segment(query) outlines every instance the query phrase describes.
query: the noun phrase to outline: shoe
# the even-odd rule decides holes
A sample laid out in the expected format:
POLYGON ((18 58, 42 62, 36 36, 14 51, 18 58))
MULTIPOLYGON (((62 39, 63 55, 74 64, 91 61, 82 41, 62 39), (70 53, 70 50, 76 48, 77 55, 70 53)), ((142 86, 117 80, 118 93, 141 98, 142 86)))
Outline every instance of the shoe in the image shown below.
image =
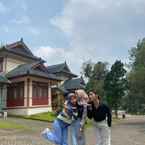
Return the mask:
POLYGON ((41 133, 41 135, 43 135, 50 131, 50 129, 49 128, 45 128, 41 133))

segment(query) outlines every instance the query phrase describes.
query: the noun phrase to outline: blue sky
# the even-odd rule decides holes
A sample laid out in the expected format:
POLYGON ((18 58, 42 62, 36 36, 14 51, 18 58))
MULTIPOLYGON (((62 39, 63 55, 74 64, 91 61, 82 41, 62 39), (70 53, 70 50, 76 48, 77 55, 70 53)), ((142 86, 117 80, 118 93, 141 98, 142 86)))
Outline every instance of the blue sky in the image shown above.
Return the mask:
POLYGON ((14 42, 18 40, 23 37, 24 41, 32 50, 35 54, 42 57, 47 60, 47 65, 64 62, 66 60, 70 66, 73 72, 79 73, 81 70, 81 64, 85 61, 90 59, 95 62, 100 61, 107 61, 112 64, 116 59, 120 59, 124 62, 128 62, 128 50, 132 47, 136 45, 138 39, 142 39, 145 35, 145 0, 76 0, 0 0, 0 42, 3 44, 14 42))

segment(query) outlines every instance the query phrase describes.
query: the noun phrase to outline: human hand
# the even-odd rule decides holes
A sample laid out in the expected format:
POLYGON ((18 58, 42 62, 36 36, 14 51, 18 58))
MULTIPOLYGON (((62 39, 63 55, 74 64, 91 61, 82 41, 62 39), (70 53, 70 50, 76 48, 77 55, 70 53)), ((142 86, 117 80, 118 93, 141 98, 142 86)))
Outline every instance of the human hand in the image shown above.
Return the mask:
POLYGON ((83 132, 83 128, 81 126, 80 131, 81 132, 83 132))

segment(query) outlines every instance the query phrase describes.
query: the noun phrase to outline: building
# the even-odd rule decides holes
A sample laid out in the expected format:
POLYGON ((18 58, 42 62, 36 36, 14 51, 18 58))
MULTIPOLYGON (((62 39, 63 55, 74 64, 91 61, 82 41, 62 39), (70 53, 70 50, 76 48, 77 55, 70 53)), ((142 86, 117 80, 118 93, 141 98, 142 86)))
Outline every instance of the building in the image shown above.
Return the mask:
POLYGON ((7 78, 5 76, 1 75, 0 76, 0 111, 4 108, 6 107, 6 103, 7 91, 7 85, 9 82, 7 78))
POLYGON ((47 67, 48 72, 54 74, 58 77, 61 78, 62 82, 60 83, 62 83, 66 80, 74 78, 78 77, 77 76, 76 74, 72 73, 66 62, 58 64, 55 65, 52 65, 47 67))
POLYGON ((64 93, 69 92, 76 89, 84 88, 84 83, 81 78, 77 78, 76 74, 72 73, 66 62, 60 64, 49 66, 44 65, 45 61, 39 57, 35 56, 28 47, 23 41, 23 38, 21 40, 11 44, 4 46, 0 48, 0 110, 7 109, 8 114, 21 115, 30 115, 43 112, 51 111, 57 107, 63 104, 62 102, 64 99, 64 93))
MULTIPOLYGON (((2 105, 6 107, 2 108, 7 110, 9 114, 24 115, 29 115, 42 112, 51 111, 51 87, 54 85, 58 85, 58 84, 61 80, 56 76, 54 74, 48 73, 47 69, 44 64, 45 61, 38 57, 34 56, 30 49, 25 44, 22 39, 19 41, 5 46, 0 49, 0 71, 3 76, 11 82, 7 86, 7 95, 2 95, 1 98, 5 98, 6 102, 6 106, 4 101, 2 105)), ((5 92, 4 90, 5 86, 1 89, 5 92)))
POLYGON ((72 72, 68 66, 66 62, 65 62, 63 63, 62 63, 50 66, 47 67, 49 73, 55 74, 58 77, 62 80, 59 84, 58 86, 52 88, 52 106, 54 110, 56 110, 60 107, 59 106, 61 107, 62 103, 64 100, 64 93, 68 94, 66 93, 70 92, 74 92, 74 90, 79 89, 84 89, 85 87, 85 83, 82 77, 81 78, 77 78, 77 75, 73 73, 72 72))
POLYGON ((69 79, 65 81, 64 82, 61 86, 62 89, 64 89, 64 91, 71 92, 73 92, 78 89, 85 89, 85 82, 83 78, 81 77, 79 78, 77 78, 69 79))

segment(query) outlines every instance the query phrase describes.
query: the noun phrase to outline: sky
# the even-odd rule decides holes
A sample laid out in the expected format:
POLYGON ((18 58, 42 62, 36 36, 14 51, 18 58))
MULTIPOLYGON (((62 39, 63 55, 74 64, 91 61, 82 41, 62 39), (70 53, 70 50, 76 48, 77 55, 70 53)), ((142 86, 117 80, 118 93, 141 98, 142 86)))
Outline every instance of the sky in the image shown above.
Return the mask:
POLYGON ((67 62, 73 72, 79 74, 81 70, 82 63, 88 60, 92 60, 92 62, 102 61, 106 61, 112 64, 116 59, 121 60, 127 64, 129 55, 128 51, 133 47, 136 46, 137 41, 145 36, 145 0, 0 0, 0 41, 1 45, 3 45, 17 41, 22 37, 24 41, 32 51, 36 55, 46 60, 48 65, 51 65, 61 63, 65 61, 67 62))

